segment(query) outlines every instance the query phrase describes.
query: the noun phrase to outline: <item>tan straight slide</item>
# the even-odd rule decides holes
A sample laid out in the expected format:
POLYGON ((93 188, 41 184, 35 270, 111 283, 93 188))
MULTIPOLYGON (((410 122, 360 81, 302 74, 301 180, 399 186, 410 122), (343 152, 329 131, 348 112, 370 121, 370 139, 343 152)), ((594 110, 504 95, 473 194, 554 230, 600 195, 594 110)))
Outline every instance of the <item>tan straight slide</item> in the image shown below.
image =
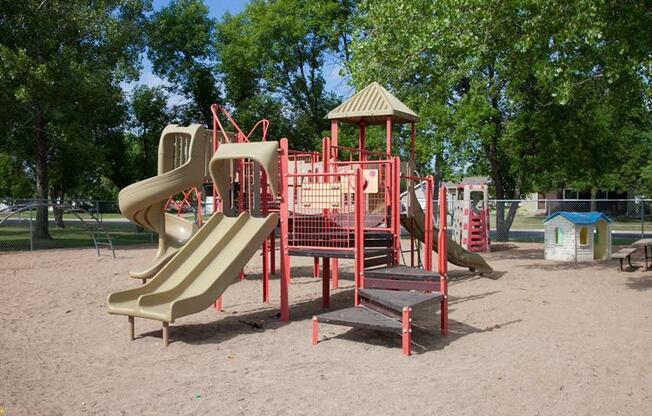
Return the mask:
POLYGON ((227 217, 220 213, 215 213, 189 242, 156 274, 155 278, 143 286, 111 294, 108 299, 108 313, 141 317, 173 323, 177 318, 199 312, 207 308, 233 283, 237 280, 239 273, 273 230, 279 220, 275 214, 262 218, 255 218, 244 212, 237 217, 227 217))
MULTIPOLYGON (((448 261, 455 265, 468 268, 473 272, 488 274, 494 271, 479 254, 467 251, 452 239, 449 235, 447 238, 448 257, 448 261)), ((425 214, 418 202, 414 206, 415 212, 414 221, 410 221, 410 216, 406 215, 401 215, 401 225, 412 235, 423 243, 425 239, 425 214)), ((433 251, 438 252, 438 231, 437 227, 433 225, 433 234, 432 239, 433 247, 433 251)), ((416 195, 414 199, 416 202, 416 195)))

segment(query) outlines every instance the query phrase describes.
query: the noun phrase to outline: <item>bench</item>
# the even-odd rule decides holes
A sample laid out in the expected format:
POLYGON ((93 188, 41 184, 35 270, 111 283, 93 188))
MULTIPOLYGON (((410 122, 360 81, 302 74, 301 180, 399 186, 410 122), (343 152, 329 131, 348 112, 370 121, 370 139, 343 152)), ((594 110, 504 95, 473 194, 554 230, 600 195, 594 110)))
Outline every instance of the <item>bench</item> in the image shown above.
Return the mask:
POLYGON ((624 271, 623 264, 623 260, 627 258, 628 265, 633 268, 634 267, 631 262, 631 256, 638 250, 635 248, 622 248, 616 252, 612 254, 612 258, 621 260, 620 261, 620 267, 621 271, 624 271))

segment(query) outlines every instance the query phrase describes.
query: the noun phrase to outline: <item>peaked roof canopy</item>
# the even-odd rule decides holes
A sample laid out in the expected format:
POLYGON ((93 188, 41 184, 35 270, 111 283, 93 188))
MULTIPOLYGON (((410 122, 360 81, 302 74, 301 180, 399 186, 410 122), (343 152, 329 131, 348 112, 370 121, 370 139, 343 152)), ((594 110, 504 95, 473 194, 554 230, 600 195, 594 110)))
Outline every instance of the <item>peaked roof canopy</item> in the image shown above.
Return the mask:
POLYGON ((361 121, 365 121, 366 124, 381 124, 385 123, 388 116, 392 117, 394 123, 408 123, 417 122, 419 119, 415 112, 408 107, 377 82, 373 82, 337 107, 328 113, 327 118, 331 120, 337 120, 356 124, 361 121))
POLYGON ((611 223, 612 221, 609 217, 602 213, 594 211, 590 212, 578 212, 558 211, 548 217, 544 222, 550 221, 552 219, 558 216, 561 216, 574 224, 579 225, 588 225, 596 223, 599 220, 603 220, 608 223, 611 223))

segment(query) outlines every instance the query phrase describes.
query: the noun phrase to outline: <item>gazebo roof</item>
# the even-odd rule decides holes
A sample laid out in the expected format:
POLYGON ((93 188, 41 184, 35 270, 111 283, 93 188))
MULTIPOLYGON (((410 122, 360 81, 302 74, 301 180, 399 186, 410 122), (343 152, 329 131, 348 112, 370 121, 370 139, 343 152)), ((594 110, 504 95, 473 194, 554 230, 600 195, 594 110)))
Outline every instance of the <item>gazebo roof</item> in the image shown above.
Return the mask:
POLYGON ((413 111, 377 82, 373 82, 350 98, 328 113, 327 118, 331 120, 337 120, 356 124, 363 120, 367 124, 382 124, 386 122, 387 117, 391 116, 394 123, 408 123, 417 122, 419 119, 415 112, 413 111))

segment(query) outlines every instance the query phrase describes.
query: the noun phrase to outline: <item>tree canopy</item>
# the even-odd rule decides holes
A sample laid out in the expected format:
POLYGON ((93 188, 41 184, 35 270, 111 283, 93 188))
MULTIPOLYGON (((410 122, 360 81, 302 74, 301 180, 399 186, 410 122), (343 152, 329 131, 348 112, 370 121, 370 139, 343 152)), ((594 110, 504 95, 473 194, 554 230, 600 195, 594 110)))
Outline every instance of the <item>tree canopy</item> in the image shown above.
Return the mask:
MULTIPOLYGON (((294 148, 317 149, 329 128, 325 115, 343 99, 328 88, 337 67, 357 90, 377 80, 417 112, 422 120, 417 126, 417 167, 423 172, 434 169, 431 162, 436 155, 436 173, 447 179, 473 174, 490 175, 495 199, 519 199, 524 193, 566 187, 588 190, 625 190, 652 196, 652 9, 643 2, 594 0, 487 0, 373 0, 252 0, 238 13, 214 18, 203 0, 173 0, 153 11, 150 0, 105 0, 94 2, 51 0, 0 1, 0 188, 0 193, 43 198, 86 197, 114 198, 118 189, 155 173, 155 148, 161 130, 167 122, 211 122, 210 105, 216 101, 227 106, 246 130, 262 117, 271 120, 270 138, 289 137, 294 148), (160 86, 126 84, 139 78, 144 56, 150 60, 152 73, 164 80, 160 86)), ((499 205, 496 217, 508 229, 511 213, 499 205)), ((370 130, 367 146, 382 145, 383 137, 370 130)), ((406 143, 396 141, 395 151, 406 152, 406 143)))

